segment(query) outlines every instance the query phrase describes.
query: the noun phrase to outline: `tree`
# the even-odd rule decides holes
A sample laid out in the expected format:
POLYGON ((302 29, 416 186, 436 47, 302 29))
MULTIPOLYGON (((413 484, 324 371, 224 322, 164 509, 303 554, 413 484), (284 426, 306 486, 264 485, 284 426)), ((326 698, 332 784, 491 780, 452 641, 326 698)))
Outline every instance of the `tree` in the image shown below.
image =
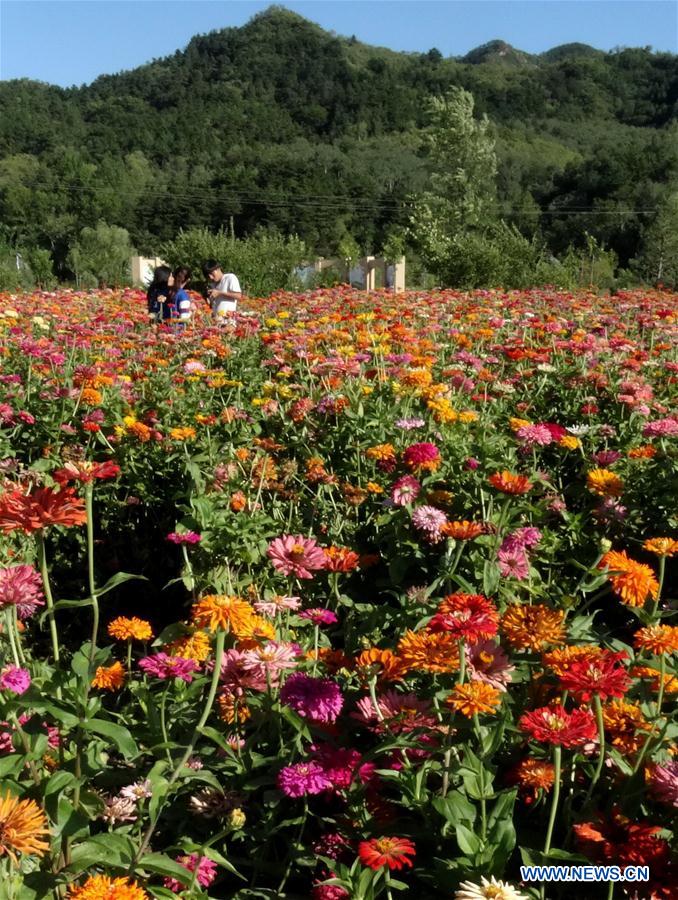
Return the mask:
POLYGON ((96 228, 85 227, 81 230, 78 240, 73 244, 66 260, 74 273, 77 286, 90 286, 100 284, 116 285, 129 280, 130 261, 133 251, 127 230, 116 226, 111 226, 102 220, 97 223, 96 228))
POLYGON ((634 265, 644 279, 652 283, 662 283, 670 285, 678 285, 678 191, 669 195, 660 208, 652 224, 648 227, 643 236, 641 255, 634 265))

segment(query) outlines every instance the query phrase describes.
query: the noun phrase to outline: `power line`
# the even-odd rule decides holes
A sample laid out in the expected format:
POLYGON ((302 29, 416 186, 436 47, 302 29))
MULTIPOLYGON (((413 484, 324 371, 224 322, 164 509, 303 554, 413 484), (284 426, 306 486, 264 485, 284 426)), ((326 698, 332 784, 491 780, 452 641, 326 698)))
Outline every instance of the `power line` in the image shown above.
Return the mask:
MULTIPOLYGON (((205 201, 285 208, 301 208, 325 210, 342 210, 348 207, 362 211, 376 210, 387 211, 403 211, 417 207, 429 201, 415 199, 403 200, 380 200, 367 197, 333 196, 306 194, 298 194, 285 198, 260 193, 232 192, 225 194, 216 194, 211 191, 177 191, 170 189, 159 191, 151 187, 138 190, 121 190, 112 185, 62 185, 59 189, 68 193, 92 193, 99 194, 113 192, 117 196, 140 198, 146 195, 172 198, 178 201, 205 201)), ((555 209, 543 209, 532 207, 513 207, 495 203, 486 210, 503 214, 516 213, 531 214, 535 216, 563 216, 582 215, 595 217, 604 216, 644 215, 657 213, 659 208, 623 209, 603 210, 593 207, 577 206, 555 209)), ((55 185, 37 182, 22 182, 21 187, 38 190, 53 190, 55 185)))

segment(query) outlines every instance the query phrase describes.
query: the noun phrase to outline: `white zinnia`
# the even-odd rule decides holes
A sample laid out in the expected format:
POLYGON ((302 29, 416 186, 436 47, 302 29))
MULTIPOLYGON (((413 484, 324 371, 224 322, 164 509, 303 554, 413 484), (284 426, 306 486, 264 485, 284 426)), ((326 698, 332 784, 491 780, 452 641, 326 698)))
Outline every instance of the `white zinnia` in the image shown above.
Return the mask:
POLYGON ((480 885, 473 884, 472 882, 462 882, 459 888, 455 895, 455 900, 485 900, 486 897, 490 900, 529 900, 526 896, 515 889, 509 883, 497 880, 493 877, 489 880, 482 876, 480 885))

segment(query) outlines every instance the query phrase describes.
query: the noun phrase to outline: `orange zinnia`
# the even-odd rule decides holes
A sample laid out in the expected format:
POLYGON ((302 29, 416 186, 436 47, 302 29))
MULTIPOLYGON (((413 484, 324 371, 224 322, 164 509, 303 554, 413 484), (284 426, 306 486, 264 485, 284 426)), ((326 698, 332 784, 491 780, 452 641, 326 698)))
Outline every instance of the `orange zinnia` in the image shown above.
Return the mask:
POLYGON ((532 757, 527 757, 518 764, 512 774, 511 781, 518 784, 522 792, 528 793, 530 803, 536 800, 538 790, 549 791, 553 786, 555 778, 555 769, 553 764, 547 760, 539 759, 532 757))
POLYGON ((565 630, 563 626, 565 614, 564 610, 554 610, 542 605, 520 605, 516 604, 509 608, 502 617, 501 627, 509 642, 514 649, 522 649, 541 650, 545 644, 557 644, 562 643, 565 637, 565 630))
POLYGON ((481 681, 472 681, 467 683, 456 685, 451 694, 446 700, 446 704, 468 718, 472 718, 475 714, 492 713, 496 712, 496 707, 500 705, 501 699, 501 694, 499 690, 491 685, 481 681))
POLYGON ((445 673, 456 671, 459 667, 458 640, 452 635, 444 632, 434 633, 427 631, 423 631, 416 633, 408 630, 400 640, 397 648, 397 652, 406 671, 416 670, 434 673, 445 673))
POLYGON ((615 474, 607 469, 602 469, 598 468, 591 471, 587 474, 587 487, 595 494, 606 497, 619 497, 623 492, 623 481, 615 474))
POLYGON ((247 720, 252 716, 244 698, 238 698, 232 693, 228 692, 224 692, 217 698, 217 702, 219 710, 219 717, 228 724, 240 724, 247 720))
POLYGON ((124 684, 126 675, 125 670, 121 662, 118 661, 108 667, 98 667, 91 683, 92 687, 113 691, 119 689, 124 684))
POLYGON ((148 894, 135 882, 125 877, 113 878, 103 875, 89 877, 82 887, 70 887, 68 897, 72 900, 148 900, 148 894))
POLYGON ((678 627, 658 624, 651 626, 642 628, 637 631, 634 636, 634 647, 641 649, 646 650, 656 655, 678 652, 678 627))
POLYGON ((202 662, 206 660, 210 654, 211 646, 210 640, 207 634, 202 631, 196 631, 195 633, 187 635, 174 641, 163 647, 163 651, 169 655, 188 659, 192 659, 198 662, 202 662))
POLYGON ((112 620, 108 626, 107 631, 110 636, 117 640, 133 640, 148 641, 154 636, 149 622, 136 617, 129 618, 123 617, 118 617, 112 620))
POLYGON ((599 656, 601 651, 600 647, 593 645, 575 645, 560 648, 547 652, 542 655, 542 663, 558 676, 563 675, 569 668, 572 662, 583 659, 588 660, 592 660, 599 656))
POLYGON ((603 556, 598 567, 610 570, 609 578, 614 592, 621 598, 622 602, 634 607, 642 607, 650 596, 653 600, 658 596, 659 586, 653 571, 649 566, 630 559, 624 551, 610 551, 603 556))
POLYGON ((659 537, 644 541, 643 548, 649 552, 661 557, 671 557, 678 552, 678 541, 667 537, 659 537))
POLYGON ((533 485, 526 476, 516 474, 512 473, 507 470, 500 472, 493 473, 488 479, 491 485, 504 493, 511 495, 520 495, 525 494, 531 490, 533 485))
POLYGON ((644 717, 639 707, 635 704, 627 702, 622 699, 616 699, 602 706, 605 732, 612 745, 627 755, 636 753, 644 741, 643 735, 636 732, 649 732, 653 728, 644 717))
MULTIPOLYGON (((652 682, 650 686, 653 691, 658 692, 661 683, 661 671, 647 666, 633 666, 630 671, 630 675, 636 678, 647 679, 652 682)), ((678 678, 665 673, 663 679, 664 693, 669 694, 678 693, 678 678)))
POLYGON ((353 551, 345 547, 331 546, 323 549, 326 561, 324 567, 326 571, 335 572, 350 572, 356 569, 359 564, 359 556, 353 551))
POLYGON ((402 680, 405 668, 401 660, 391 650, 374 647, 363 651, 355 658, 355 669, 362 680, 368 680, 375 672, 380 683, 402 680))
POLYGON ((467 541, 472 540, 484 533, 484 526, 480 523, 464 520, 460 521, 454 521, 446 523, 441 527, 441 534, 457 541, 467 541))
POLYGON ((41 838, 49 834, 46 816, 33 800, 20 800, 7 791, 6 796, 0 798, 0 857, 7 855, 14 866, 18 866, 17 853, 31 855, 42 856, 49 847, 49 843, 41 838))
POLYGON ((219 595, 207 595, 194 604, 192 612, 194 624, 200 627, 207 626, 213 632, 223 629, 251 633, 252 622, 256 617, 252 606, 248 603, 235 596, 219 595))
POLYGON ((85 524, 87 518, 83 499, 77 496, 73 488, 66 488, 58 491, 45 487, 36 489, 27 495, 16 489, 3 494, 0 498, 0 532, 9 533, 18 529, 28 534, 41 530, 51 525, 72 526, 85 524))

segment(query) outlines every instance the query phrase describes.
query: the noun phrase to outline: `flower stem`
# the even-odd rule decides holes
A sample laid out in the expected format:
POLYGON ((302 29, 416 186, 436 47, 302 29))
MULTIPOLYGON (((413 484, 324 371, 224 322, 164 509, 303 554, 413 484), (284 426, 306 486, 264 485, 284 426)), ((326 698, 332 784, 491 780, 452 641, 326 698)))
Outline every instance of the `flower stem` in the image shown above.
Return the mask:
MULTIPOLYGON (((201 717, 194 729, 191 739, 187 748, 168 781, 167 788, 171 787, 178 779, 183 768, 193 752, 196 743, 209 716, 214 702, 221 673, 221 666, 223 657, 226 631, 218 630, 216 636, 215 660, 209 692, 201 717)), ((145 832, 138 850, 129 868, 129 875, 133 874, 136 866, 148 847, 165 803, 160 803, 154 817, 145 832)))
MULTIPOLYGON (((58 665, 60 658, 59 645, 59 641, 54 612, 54 603, 50 585, 47 563, 44 536, 42 530, 37 530, 36 535, 37 553, 47 607, 50 627, 54 663, 58 665)), ((60 694, 60 688, 57 688, 58 697, 60 694)))
POLYGON ((95 583, 94 568, 94 557, 93 486, 91 482, 86 484, 85 490, 86 512, 87 553, 88 565, 88 584, 93 613, 93 620, 89 662, 91 667, 95 658, 99 623, 99 609, 95 583))
POLYGON ((7 606, 5 617, 7 634, 11 649, 13 659, 16 667, 20 669, 20 664, 15 636, 14 607, 7 606))
POLYGON ((544 856, 548 855, 551 847, 551 843, 559 800, 561 773, 561 745, 555 745, 553 749, 554 779, 554 784, 551 808, 544 848, 544 856))
POLYGON ((584 803, 584 807, 589 803, 595 786, 601 774, 604 762, 605 754, 605 744, 604 721, 602 707, 599 694, 594 694, 593 699, 596 718, 598 728, 599 748, 599 754, 596 768, 589 786, 584 803))

